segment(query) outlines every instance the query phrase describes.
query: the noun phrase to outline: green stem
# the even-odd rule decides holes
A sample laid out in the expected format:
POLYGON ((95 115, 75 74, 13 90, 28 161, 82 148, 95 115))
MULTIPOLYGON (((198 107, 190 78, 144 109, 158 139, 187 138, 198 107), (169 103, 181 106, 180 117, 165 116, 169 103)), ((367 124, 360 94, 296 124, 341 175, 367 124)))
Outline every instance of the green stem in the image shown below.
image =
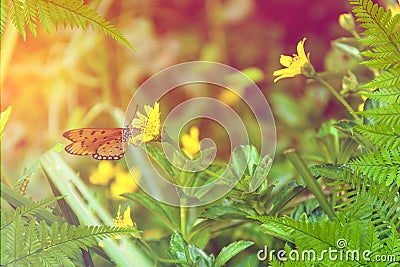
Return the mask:
POLYGON ((185 207, 182 199, 181 198, 180 212, 181 230, 183 237, 185 241, 187 237, 187 207, 185 207))
MULTIPOLYGON (((180 212, 181 232, 184 240, 187 242, 187 223, 188 209, 189 208, 185 207, 184 199, 180 199, 180 212)), ((191 263, 191 267, 193 265, 187 245, 185 245, 184 248, 187 261, 191 263)))
POLYGON ((317 74, 315 74, 313 78, 327 88, 341 103, 353 117, 359 124, 362 124, 362 122, 360 118, 355 114, 353 113, 355 112, 354 110, 342 96, 327 82, 317 74))
POLYGON ((331 220, 335 218, 336 216, 332 207, 317 182, 311 174, 308 168, 305 163, 294 149, 289 149, 284 152, 285 155, 300 174, 307 186, 310 191, 311 191, 318 201, 320 205, 331 220))

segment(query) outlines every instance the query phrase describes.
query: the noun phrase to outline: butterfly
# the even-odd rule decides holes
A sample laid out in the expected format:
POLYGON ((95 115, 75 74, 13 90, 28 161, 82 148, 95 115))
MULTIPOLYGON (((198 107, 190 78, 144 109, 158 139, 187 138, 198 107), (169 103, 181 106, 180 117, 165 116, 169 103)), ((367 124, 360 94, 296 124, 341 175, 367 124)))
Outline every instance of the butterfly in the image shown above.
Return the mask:
POLYGON ((132 137, 132 129, 128 126, 121 128, 87 128, 75 129, 64 132, 63 136, 73 142, 65 147, 66 152, 75 155, 92 155, 93 158, 99 160, 120 160, 124 155, 128 144, 132 137))

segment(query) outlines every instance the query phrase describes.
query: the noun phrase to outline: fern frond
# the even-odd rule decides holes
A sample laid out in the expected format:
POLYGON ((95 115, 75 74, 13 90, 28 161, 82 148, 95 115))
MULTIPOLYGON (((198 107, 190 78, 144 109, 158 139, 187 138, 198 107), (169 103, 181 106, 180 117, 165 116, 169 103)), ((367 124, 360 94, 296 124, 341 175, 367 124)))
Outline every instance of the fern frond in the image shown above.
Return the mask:
POLYGON ((15 1, 11 1, 10 14, 10 16, 11 20, 16 28, 22 36, 25 41, 26 39, 26 33, 24 19, 25 14, 24 9, 24 2, 21 0, 13 0, 15 1))
POLYGON ((336 205, 336 211, 340 211, 344 213, 347 219, 353 221, 367 221, 373 224, 380 237, 384 236, 392 230, 392 225, 399 225, 400 222, 397 210, 400 209, 400 201, 397 201, 398 195, 398 187, 394 185, 390 186, 386 186, 378 182, 356 173, 347 170, 340 178, 336 178, 336 181, 328 184, 335 187, 335 193, 342 201, 336 205))
POLYGON ((372 48, 367 52, 363 52, 363 55, 370 57, 371 59, 363 62, 363 64, 380 69, 385 69, 396 68, 399 66, 400 48, 400 37, 399 33, 400 25, 400 16, 392 16, 390 9, 386 11, 382 8, 372 2, 372 0, 351 0, 350 3, 354 5, 353 12, 354 12, 361 27, 365 29, 363 33, 366 37, 361 40, 362 43, 372 48))
POLYGON ((386 106, 381 107, 374 109, 367 110, 359 112, 356 113, 359 115, 361 115, 368 118, 381 125, 394 126, 394 127, 400 125, 400 104, 394 103, 396 104, 389 104, 386 106))
POLYGON ((80 249, 86 250, 90 247, 95 246, 99 240, 111 237, 133 234, 137 234, 137 230, 130 227, 125 228, 110 226, 76 226, 64 224, 60 227, 57 222, 53 223, 49 229, 44 220, 38 225, 35 220, 31 220, 28 225, 21 224, 21 216, 17 216, 17 220, 13 223, 11 227, 7 228, 5 232, 12 230, 14 236, 2 236, 2 241, 6 237, 8 243, 6 249, 3 253, 6 259, 1 263, 7 265, 7 264, 21 266, 31 266, 34 261, 33 266, 74 266, 70 259, 76 259, 80 254, 80 249))
POLYGON ((35 0, 25 0, 23 9, 24 9, 24 20, 26 27, 30 30, 34 37, 36 37, 36 33, 37 13, 37 1, 35 0))
POLYGON ((46 3, 50 12, 50 17, 55 26, 57 27, 58 23, 63 23, 66 27, 68 23, 72 29, 75 27, 85 29, 90 25, 95 29, 103 31, 106 34, 110 36, 115 40, 124 43, 132 49, 135 50, 132 46, 128 41, 111 23, 107 21, 94 10, 89 7, 90 6, 84 4, 83 1, 67 0, 55 0, 51 1, 41 1, 41 3, 46 3))
POLYGON ((373 125, 364 125, 356 126, 356 130, 364 135, 370 140, 374 143, 381 147, 392 148, 396 149, 396 148, 400 147, 400 125, 393 126, 384 124, 375 124, 373 125))
MULTIPOLYGON (((400 69, 393 69, 382 72, 378 77, 377 75, 374 79, 367 83, 362 86, 364 88, 376 89, 379 88, 394 88, 398 89, 399 92, 400 90, 400 69)), ((400 58, 399 61, 400 63, 400 58)))
POLYGON ((114 39, 125 44, 134 50, 133 46, 129 42, 110 22, 106 20, 94 10, 80 0, 13 0, 11 4, 10 16, 14 24, 25 40, 26 38, 26 27, 36 36, 36 29, 38 21, 46 31, 51 32, 51 24, 53 24, 57 30, 58 25, 61 24, 65 27, 69 25, 72 28, 80 28, 85 29, 89 26, 96 30, 100 30, 114 39))
POLYGON ((349 164, 354 170, 363 174, 367 176, 380 183, 384 183, 384 181, 386 185, 391 185, 395 181, 399 187, 400 185, 400 149, 386 150, 388 149, 382 149, 373 153, 366 154, 358 158, 352 160, 349 164))
POLYGON ((40 22, 42 27, 49 33, 51 32, 51 23, 49 7, 44 0, 38 0, 38 6, 37 4, 38 10, 38 18, 40 22))
POLYGON ((10 0, 4 0, 0 2, 1 7, 0 12, 1 12, 0 17, 1 21, 0 26, 0 38, 1 38, 5 27, 8 15, 10 4, 10 0))
POLYGON ((366 95, 367 97, 381 102, 388 103, 400 103, 400 88, 392 87, 394 88, 381 88, 370 93, 366 95))
POLYGON ((4 214, 2 214, 1 223, 1 231, 15 221, 18 216, 26 217, 29 216, 34 215, 58 200, 63 198, 63 196, 57 196, 59 197, 54 197, 42 200, 36 202, 32 202, 31 204, 19 207, 4 214))

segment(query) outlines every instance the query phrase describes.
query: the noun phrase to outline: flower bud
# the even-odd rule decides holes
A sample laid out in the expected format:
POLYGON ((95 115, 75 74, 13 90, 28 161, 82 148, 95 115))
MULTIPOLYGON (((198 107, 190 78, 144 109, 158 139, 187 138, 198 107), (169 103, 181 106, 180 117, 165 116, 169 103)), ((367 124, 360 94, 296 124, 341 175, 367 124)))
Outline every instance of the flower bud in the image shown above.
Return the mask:
POLYGON ((355 30, 355 22, 353 17, 351 13, 344 13, 339 16, 339 23, 342 28, 350 32, 356 31, 355 30))

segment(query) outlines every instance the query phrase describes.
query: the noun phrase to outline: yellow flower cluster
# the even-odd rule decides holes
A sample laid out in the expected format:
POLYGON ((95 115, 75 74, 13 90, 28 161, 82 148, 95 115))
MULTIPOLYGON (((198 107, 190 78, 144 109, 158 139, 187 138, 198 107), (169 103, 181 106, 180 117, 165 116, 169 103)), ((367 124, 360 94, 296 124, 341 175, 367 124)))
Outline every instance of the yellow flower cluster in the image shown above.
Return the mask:
POLYGON ((136 191, 138 187, 132 177, 132 173, 136 179, 140 179, 141 174, 138 168, 131 169, 131 172, 125 171, 122 169, 120 165, 114 165, 109 161, 100 161, 98 165, 97 169, 93 170, 89 178, 90 183, 97 185, 106 185, 110 184, 110 194, 112 198, 117 199, 123 199, 119 195, 126 193, 130 193, 136 191))
POLYGON ((181 138, 182 148, 183 151, 188 157, 193 158, 200 150, 199 133, 199 129, 194 126, 190 128, 189 133, 190 134, 183 134, 181 138))

